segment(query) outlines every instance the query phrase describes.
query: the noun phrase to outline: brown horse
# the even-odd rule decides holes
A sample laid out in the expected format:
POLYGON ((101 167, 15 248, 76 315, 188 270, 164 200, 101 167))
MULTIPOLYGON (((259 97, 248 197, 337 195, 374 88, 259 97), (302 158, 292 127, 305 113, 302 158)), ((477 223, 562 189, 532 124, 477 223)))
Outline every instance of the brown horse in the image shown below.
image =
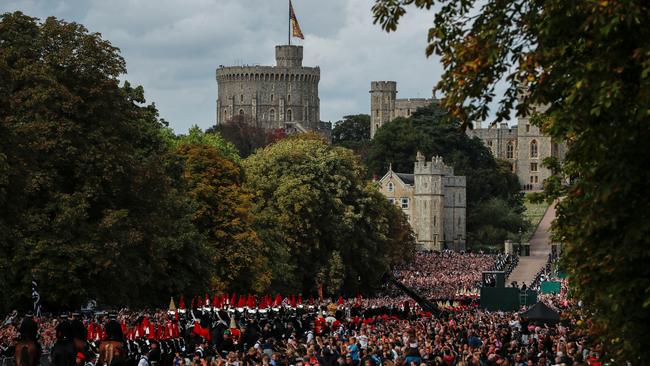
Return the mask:
POLYGON ((100 366, 109 365, 107 366, 111 366, 115 360, 115 364, 120 364, 124 361, 126 354, 123 343, 119 341, 108 340, 101 343, 99 349, 99 357, 97 365, 100 366))
POLYGON ((15 349, 15 356, 16 366, 35 366, 40 364, 40 352, 37 345, 35 341, 31 340, 21 340, 16 344, 15 349))
POLYGON ((41 350, 39 344, 37 343, 38 333, 38 325, 34 320, 32 316, 26 316, 21 323, 19 327, 20 338, 15 347, 15 358, 17 366, 34 366, 40 364, 40 356, 41 350))

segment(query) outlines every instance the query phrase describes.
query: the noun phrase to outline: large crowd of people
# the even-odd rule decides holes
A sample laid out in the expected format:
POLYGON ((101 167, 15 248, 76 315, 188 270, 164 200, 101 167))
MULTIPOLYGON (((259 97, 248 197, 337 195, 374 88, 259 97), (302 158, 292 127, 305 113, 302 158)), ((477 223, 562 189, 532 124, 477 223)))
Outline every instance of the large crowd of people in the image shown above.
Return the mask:
POLYGON ((444 300, 459 300, 468 296, 475 296, 481 286, 483 271, 504 271, 508 275, 517 262, 517 257, 512 255, 456 252, 448 249, 441 252, 433 251, 419 251, 411 262, 394 270, 395 278, 417 291, 429 299, 444 300))
MULTIPOLYGON (((413 300, 405 296, 386 295, 374 298, 360 298, 307 301, 256 301, 252 304, 203 303, 169 310, 73 313, 57 317, 9 314, 0 327, 0 360, 11 361, 24 342, 35 341, 43 352, 41 363, 59 366, 88 365, 188 366, 291 366, 503 366, 600 365, 598 348, 592 348, 579 324, 584 322, 574 304, 566 298, 563 291, 555 295, 540 295, 540 299, 563 314, 560 322, 537 322, 526 319, 516 312, 491 312, 481 309, 475 300, 460 306, 443 307, 434 312, 425 311, 413 300)), ((411 267, 398 268, 393 275, 430 299, 446 298, 463 288, 468 289, 478 285, 481 271, 507 266, 512 259, 480 254, 445 253, 418 253, 411 267)))

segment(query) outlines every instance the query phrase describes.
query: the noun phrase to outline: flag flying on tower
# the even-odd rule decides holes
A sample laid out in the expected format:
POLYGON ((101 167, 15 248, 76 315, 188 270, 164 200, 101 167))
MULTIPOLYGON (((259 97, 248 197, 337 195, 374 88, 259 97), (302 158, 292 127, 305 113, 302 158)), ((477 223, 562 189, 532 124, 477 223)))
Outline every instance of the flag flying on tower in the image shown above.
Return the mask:
POLYGON ((298 38, 303 39, 304 41, 304 36, 302 32, 301 31, 298 21, 292 6, 291 0, 289 0, 290 20, 292 27, 292 36, 298 38))

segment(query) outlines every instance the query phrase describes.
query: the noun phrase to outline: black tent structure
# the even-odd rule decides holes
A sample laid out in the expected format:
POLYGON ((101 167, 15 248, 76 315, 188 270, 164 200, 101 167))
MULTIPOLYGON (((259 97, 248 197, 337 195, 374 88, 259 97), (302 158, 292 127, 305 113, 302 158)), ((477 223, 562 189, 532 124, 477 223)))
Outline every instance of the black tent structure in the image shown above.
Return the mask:
POLYGON ((519 314, 521 318, 530 322, 534 322, 550 324, 554 324, 560 322, 560 315, 558 312, 542 302, 538 302, 533 305, 527 310, 519 314))

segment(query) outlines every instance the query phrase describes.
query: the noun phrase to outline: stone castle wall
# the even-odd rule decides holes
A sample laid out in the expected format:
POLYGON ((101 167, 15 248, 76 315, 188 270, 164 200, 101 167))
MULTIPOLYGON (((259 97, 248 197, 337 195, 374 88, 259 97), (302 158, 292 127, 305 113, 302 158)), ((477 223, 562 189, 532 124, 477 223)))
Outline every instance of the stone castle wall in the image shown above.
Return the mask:
POLYGON ((427 106, 436 101, 434 98, 415 98, 397 99, 397 83, 394 81, 372 81, 370 90, 371 98, 371 138, 373 138, 376 132, 380 127, 398 117, 403 117, 407 118, 419 108, 427 106))
POLYGON ((320 126, 320 102, 318 92, 318 85, 320 78, 320 69, 316 67, 302 67, 302 46, 276 46, 276 66, 220 66, 216 72, 216 76, 218 91, 216 117, 216 123, 221 125, 237 115, 248 117, 256 126, 269 129, 286 128, 290 126, 297 126, 309 130, 318 130, 320 126))
MULTIPOLYGON (((566 143, 554 143, 549 136, 542 134, 539 128, 530 124, 529 118, 518 118, 518 125, 510 127, 505 122, 497 126, 482 128, 479 123, 474 129, 467 131, 468 136, 479 138, 495 157, 509 162, 513 173, 517 175, 523 190, 541 190, 545 180, 551 176, 551 170, 541 165, 544 159, 551 156, 556 157, 561 161, 565 158, 567 147, 566 143)), ((372 81, 371 86, 371 139, 382 125, 397 117, 409 117, 416 109, 430 104, 436 101, 435 99, 396 99, 397 85, 395 81, 372 81)))
POLYGON ((408 98, 406 99, 396 99, 395 104, 395 118, 399 117, 403 117, 407 118, 411 116, 418 108, 426 107, 435 102, 435 99, 429 98, 408 98))

